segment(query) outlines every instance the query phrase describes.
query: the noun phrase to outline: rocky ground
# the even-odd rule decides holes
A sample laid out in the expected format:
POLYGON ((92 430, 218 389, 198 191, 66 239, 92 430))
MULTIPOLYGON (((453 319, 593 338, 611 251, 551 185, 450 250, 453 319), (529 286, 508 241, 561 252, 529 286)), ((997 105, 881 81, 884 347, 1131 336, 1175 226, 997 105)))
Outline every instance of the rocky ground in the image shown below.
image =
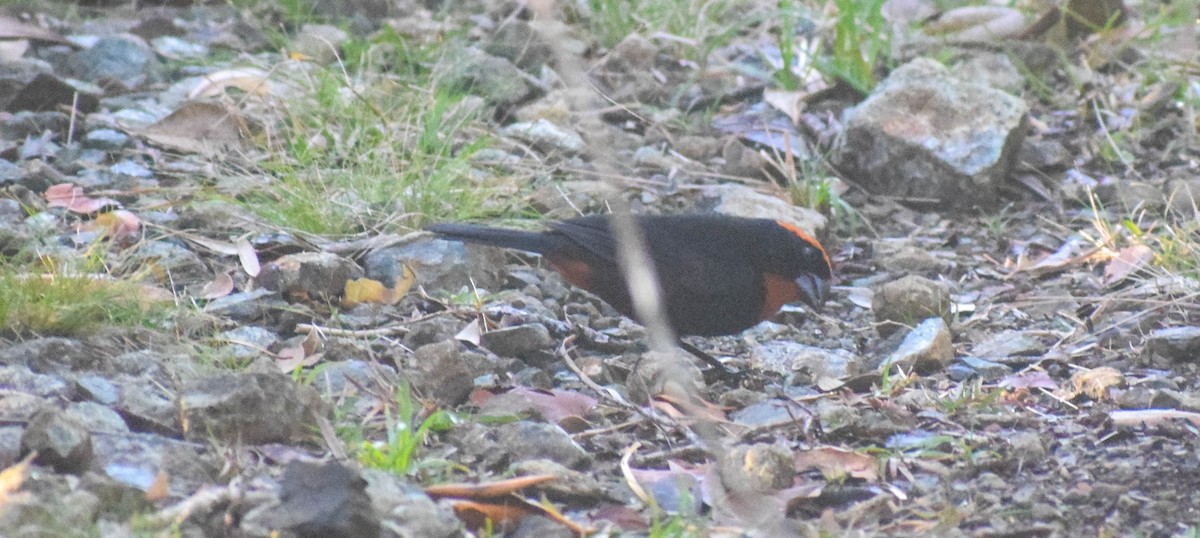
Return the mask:
POLYGON ((662 2, 628 3, 363 2, 32 5, 0 7, 0 282, 0 528, 4 536, 686 536, 931 535, 944 536, 1195 536, 1200 533, 1200 479, 1197 297, 1200 79, 1195 6, 1068 1, 1070 13, 991 7, 936 11, 928 1, 888 1, 878 10, 778 2, 662 2), (536 228, 526 217, 562 218, 625 204, 641 214, 704 211, 781 219, 823 238, 840 280, 823 312, 795 306, 739 336, 687 340, 741 374, 729 377, 676 354, 648 351, 646 331, 549 270, 539 258, 438 240, 418 230, 432 221, 480 220, 536 228))

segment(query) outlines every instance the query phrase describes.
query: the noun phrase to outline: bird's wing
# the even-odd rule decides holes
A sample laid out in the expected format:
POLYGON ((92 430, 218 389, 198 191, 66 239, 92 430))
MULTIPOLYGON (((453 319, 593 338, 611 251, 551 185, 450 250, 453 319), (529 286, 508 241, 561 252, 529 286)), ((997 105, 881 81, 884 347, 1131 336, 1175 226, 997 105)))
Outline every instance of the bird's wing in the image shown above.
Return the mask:
POLYGON ((580 247, 601 260, 616 265, 617 255, 616 241, 609 226, 608 217, 604 215, 587 216, 549 224, 550 229, 565 236, 580 247))

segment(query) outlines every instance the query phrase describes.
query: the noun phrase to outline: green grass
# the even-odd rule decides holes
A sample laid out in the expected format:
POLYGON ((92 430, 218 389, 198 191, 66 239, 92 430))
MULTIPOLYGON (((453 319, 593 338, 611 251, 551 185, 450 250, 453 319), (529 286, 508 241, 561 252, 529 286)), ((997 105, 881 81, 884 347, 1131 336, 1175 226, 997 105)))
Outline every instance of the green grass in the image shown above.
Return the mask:
POLYGON ((398 387, 394 411, 391 407, 385 408, 386 441, 377 443, 364 440, 357 458, 364 466, 386 470, 399 475, 405 475, 415 470, 417 450, 421 447, 431 433, 446 431, 452 427, 455 417, 443 410, 436 410, 421 419, 417 401, 412 398, 407 384, 403 384, 398 387))
POLYGON ((868 93, 876 84, 875 70, 880 62, 888 58, 890 47, 890 31, 881 11, 884 0, 833 0, 838 11, 833 46, 828 56, 821 56, 816 65, 825 75, 841 79, 863 94, 868 93))
POLYGON ((728 43, 737 35, 761 21, 765 15, 757 10, 754 3, 740 0, 587 0, 592 15, 587 21, 592 32, 603 46, 612 47, 634 32, 648 38, 656 34, 673 38, 664 40, 659 44, 674 43, 680 56, 703 65, 712 51, 728 43))
POLYGON ((430 219, 469 219, 506 214, 517 199, 497 199, 492 175, 475 164, 471 158, 491 143, 478 109, 460 93, 440 86, 430 67, 453 46, 441 42, 417 47, 388 31, 371 41, 353 41, 342 48, 351 54, 343 64, 313 69, 304 76, 296 76, 292 83, 302 87, 284 105, 283 118, 273 138, 274 154, 259 165, 272 179, 268 188, 242 194, 241 202, 268 221, 283 227, 319 234, 350 234, 396 228, 413 228, 430 219))
POLYGON ((151 326, 165 319, 170 307, 160 299, 152 299, 141 285, 134 281, 65 271, 47 271, 7 264, 0 265, 0 326, 5 332, 14 334, 31 333, 46 335, 74 335, 88 332, 103 326, 151 326))

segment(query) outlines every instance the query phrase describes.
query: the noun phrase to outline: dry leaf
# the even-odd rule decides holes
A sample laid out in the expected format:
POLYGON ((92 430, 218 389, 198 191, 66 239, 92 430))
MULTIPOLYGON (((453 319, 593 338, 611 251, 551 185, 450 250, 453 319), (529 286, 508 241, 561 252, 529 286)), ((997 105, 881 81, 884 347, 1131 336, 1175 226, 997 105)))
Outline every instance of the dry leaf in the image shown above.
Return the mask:
POLYGON ((188 99, 194 99, 204 97, 213 97, 223 94, 227 88, 234 87, 248 94, 262 96, 272 92, 274 85, 270 84, 269 75, 266 71, 255 68, 233 68, 215 72, 205 75, 199 83, 188 92, 188 99))
POLYGON ((37 451, 32 451, 20 461, 0 471, 0 510, 19 491, 23 483, 29 477, 29 469, 32 461, 37 455, 37 451))
POLYGON ((236 250, 239 260, 245 272, 252 277, 257 277, 261 270, 261 267, 257 253, 252 244, 244 236, 235 242, 236 250))
POLYGON ((116 210, 98 214, 95 220, 96 225, 108 232, 111 237, 118 239, 135 236, 138 234, 140 227, 140 219, 133 213, 127 210, 116 210))
POLYGON ((189 101, 161 120, 147 127, 142 133, 149 142, 172 150, 212 155, 240 146, 244 135, 248 130, 245 120, 235 111, 221 104, 201 101, 189 101))
POLYGON ((215 299, 227 296, 232 293, 235 287, 234 281, 229 273, 221 273, 203 287, 197 295, 198 298, 208 300, 215 299))
POLYGON ((480 323, 478 319, 473 320, 453 337, 457 340, 470 343, 476 346, 480 346, 480 342, 482 331, 480 323))
POLYGON ((1154 258, 1154 252, 1146 245, 1139 244, 1124 248, 1106 265, 1104 272, 1104 285, 1111 285, 1121 281, 1148 265, 1154 258))
POLYGON ((804 93, 796 91, 788 91, 769 89, 763 90, 763 101, 782 112, 790 118, 793 124, 798 125, 801 119, 801 115, 805 108, 804 93))
POLYGON ((76 213, 91 214, 106 208, 117 208, 121 205, 115 200, 105 198, 92 198, 85 195, 82 188, 69 183, 63 183, 50 186, 44 194, 49 207, 62 207, 76 213))
POLYGON ((160 471, 155 477, 145 494, 146 500, 152 503, 169 498, 169 474, 165 471, 160 471))

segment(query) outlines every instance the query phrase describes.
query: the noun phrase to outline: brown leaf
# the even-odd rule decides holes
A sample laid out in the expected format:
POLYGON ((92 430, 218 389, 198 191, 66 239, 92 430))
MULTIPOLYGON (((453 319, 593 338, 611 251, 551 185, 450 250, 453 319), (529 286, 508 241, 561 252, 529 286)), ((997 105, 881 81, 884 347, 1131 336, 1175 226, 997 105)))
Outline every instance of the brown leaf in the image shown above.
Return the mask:
POLYGON ((189 101, 161 120, 147 127, 142 133, 145 138, 152 143, 170 149, 185 152, 213 155, 231 148, 238 148, 249 128, 239 113, 221 104, 201 101, 189 101))
POLYGON ((213 97, 223 94, 228 87, 236 88, 248 94, 261 96, 269 94, 274 86, 269 83, 269 74, 265 71, 255 68, 234 68, 214 72, 203 76, 202 80, 188 92, 188 99, 194 99, 204 97, 213 97))
POLYGON ((76 213, 91 214, 110 207, 120 207, 119 202, 106 198, 92 198, 83 194, 83 189, 69 183, 55 184, 48 188, 44 195, 50 207, 62 207, 76 213))
POLYGON ((116 239, 136 236, 140 228, 140 219, 133 213, 127 210, 116 210, 98 214, 94 223, 106 231, 110 236, 116 239))
POLYGON ((235 243, 237 254, 244 271, 251 277, 256 277, 261 271, 261 265, 256 251, 252 244, 244 237, 238 239, 235 243))
POLYGON ((146 500, 152 503, 160 501, 169 497, 169 474, 165 471, 160 471, 155 477, 145 494, 146 500))
POLYGON ((1105 285, 1111 285, 1121 281, 1148 265, 1154 258, 1154 252, 1146 245, 1139 244, 1123 248, 1105 267, 1103 280, 1105 285))
POLYGON ((227 296, 234 291, 235 284, 230 274, 227 272, 218 275, 204 286, 197 295, 198 298, 208 300, 215 299, 227 296))

